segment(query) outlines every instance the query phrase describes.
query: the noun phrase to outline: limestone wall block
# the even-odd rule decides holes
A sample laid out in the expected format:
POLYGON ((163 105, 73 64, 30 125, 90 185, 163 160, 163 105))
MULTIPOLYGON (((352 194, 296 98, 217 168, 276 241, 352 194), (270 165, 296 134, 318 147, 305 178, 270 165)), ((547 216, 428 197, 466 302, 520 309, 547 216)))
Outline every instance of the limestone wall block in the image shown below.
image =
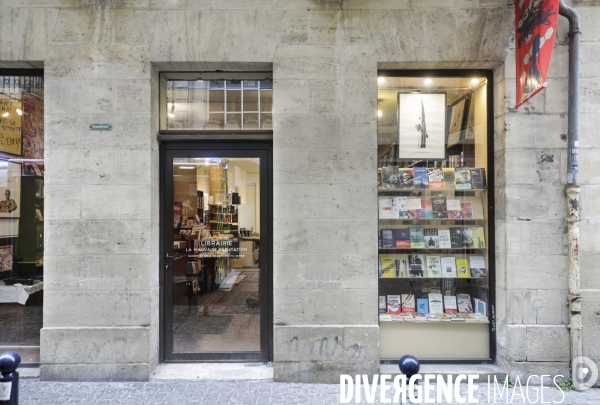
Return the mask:
POLYGON ((582 288, 587 289, 600 289, 600 277, 598 277, 598 264, 600 259, 600 255, 596 254, 580 253, 580 261, 581 281, 580 281, 582 288))
MULTIPOLYGON (((568 44, 561 43, 555 38, 555 45, 552 53, 551 64, 550 62, 547 78, 548 79, 568 78, 568 51, 569 49, 568 44)), ((565 18, 559 18, 559 20, 563 20, 565 18)))
POLYGON ((46 221, 45 222, 44 242, 45 248, 45 256, 62 255, 71 255, 75 252, 84 255, 108 255, 113 253, 113 243, 115 236, 115 229, 113 221, 102 221, 94 220, 86 221, 76 220, 46 221))
POLYGON ((374 310, 378 295, 377 288, 370 289, 363 288, 359 289, 349 289, 343 290, 339 289, 329 290, 325 289, 313 290, 294 290, 288 289, 284 290, 274 289, 274 324, 305 325, 329 325, 334 324, 351 325, 355 324, 362 325, 377 325, 377 311, 374 310), (348 297, 353 297, 349 301, 348 297))
POLYGON ((87 113, 113 112, 115 104, 114 81, 110 80, 93 80, 85 79, 75 80, 64 78, 46 78, 44 83, 45 89, 45 113, 66 113, 70 114, 87 113))
POLYGON ((509 254, 507 257, 507 287, 510 289, 529 289, 533 290, 544 289, 556 289, 562 286, 566 288, 568 286, 567 277, 568 270, 567 256, 546 254, 547 255, 513 255, 509 254))
POLYGON ((410 9, 411 4, 411 0, 345 0, 342 5, 344 9, 357 9, 361 10, 378 9, 388 10, 395 9, 410 9))
POLYGON ((505 222, 506 230, 506 252, 513 254, 527 254, 531 252, 531 239, 534 235, 532 233, 532 228, 528 221, 511 220, 505 222))
MULTIPOLYGON (((317 285, 320 281, 322 286, 328 285, 330 288, 337 283, 339 284, 339 280, 336 280, 335 275, 329 275, 329 273, 321 274, 324 280, 315 280, 315 275, 313 269, 309 267, 307 253, 299 250, 290 254, 282 254, 274 253, 273 259, 275 271, 273 273, 273 284, 277 290, 285 290, 289 289, 296 290, 306 288, 317 285)), ((279 310, 274 307, 274 311, 281 311, 281 316, 285 316, 285 310, 279 310)))
POLYGON ((212 6, 212 0, 149 0, 149 9, 168 9, 183 10, 206 9, 210 9, 212 6))
POLYGON ((505 97, 504 101, 505 111, 511 111, 507 114, 518 114, 516 115, 525 114, 527 115, 532 114, 543 114, 545 111, 546 89, 544 89, 528 100, 514 111, 516 104, 516 79, 506 79, 505 84, 505 97))
POLYGON ((97 149, 105 149, 121 151, 130 149, 137 150, 142 150, 149 154, 151 141, 151 119, 150 114, 131 114, 119 111, 113 114, 102 114, 84 115, 81 120, 85 120, 82 130, 82 148, 97 149), (104 131, 90 130, 89 125, 93 123, 110 123, 112 126, 111 130, 104 131))
POLYGON ((3 7, 0 11, 0 60, 19 60, 21 55, 22 42, 27 29, 30 10, 26 8, 9 8, 3 7))
POLYGON ((586 4, 581 4, 577 9, 580 15, 581 23, 581 27, 582 33, 580 41, 583 42, 596 42, 600 41, 600 26, 597 24, 600 19, 600 9, 591 5, 585 8, 586 4))
MULTIPOLYGON (((123 149, 123 150, 114 150, 114 171, 115 175, 114 184, 142 184, 147 185, 152 183, 151 162, 152 158, 149 151, 141 149, 139 150, 131 150, 123 149)), ((158 192, 152 196, 158 196, 158 192)))
POLYGON ((338 58, 336 56, 336 47, 332 45, 291 45, 281 44, 277 49, 273 61, 273 74, 275 79, 333 79, 337 77, 338 58))
POLYGON ((47 55, 44 61, 44 74, 46 78, 53 77, 81 77, 81 45, 77 44, 53 44, 48 46, 47 51, 47 55))
POLYGON ((83 185, 81 195, 82 195, 81 214, 82 219, 150 219, 150 185, 132 185, 83 185))
POLYGON ((506 148, 513 149, 529 148, 533 147, 546 148, 564 148, 564 141, 560 140, 560 135, 566 133, 567 127, 566 114, 556 115, 519 114, 510 112, 505 116, 506 124, 506 148))
POLYGON ((273 145, 275 150, 282 148, 289 149, 317 149, 328 148, 335 149, 341 147, 356 147, 353 145, 349 146, 347 142, 347 134, 342 135, 340 132, 340 117, 317 114, 285 114, 278 116, 274 116, 274 134, 273 145))
MULTIPOLYGON (((45 149, 45 185, 65 185, 82 184, 85 175, 83 170, 74 170, 74 168, 83 168, 85 165, 82 151, 77 150, 59 149, 45 149)), ((52 209, 52 205, 49 199, 45 201, 45 210, 52 209)), ((45 191, 47 193, 51 191, 48 187, 45 191)))
MULTIPOLYGON (((579 183, 583 185, 595 185, 600 184, 600 171, 596 169, 600 166, 600 149, 596 148, 597 144, 592 148, 583 148, 579 150, 579 183)), ((587 137, 582 133, 582 138, 587 137)), ((588 142, 592 142, 590 139, 588 142)))
POLYGON ((343 219, 334 219, 312 220, 314 226, 309 227, 309 251, 318 254, 331 254, 331 252, 352 252, 356 254, 372 254, 376 248, 375 243, 372 244, 365 241, 375 241, 374 235, 377 235, 378 229, 377 219, 354 219, 350 213, 349 215, 343 215, 343 219), (354 230, 350 233, 348 229, 354 230))
POLYGON ((505 191, 506 195, 506 213, 507 219, 538 220, 559 220, 565 217, 566 213, 566 197, 563 186, 545 185, 515 185, 513 186, 507 186, 505 191))
POLYGON ((588 148, 597 146, 600 141, 600 115, 596 113, 580 113, 579 117, 580 127, 580 148, 588 148))
POLYGON ((592 113, 600 111, 600 81, 596 78, 581 77, 580 82, 580 112, 584 113, 587 112, 592 113))
POLYGON ((82 76, 88 78, 136 79, 149 78, 150 72, 150 66, 144 45, 125 45, 83 44, 81 50, 82 76))
POLYGON ((212 8, 215 9, 271 9, 273 6, 273 0, 220 0, 213 3, 212 8))
POLYGON ((308 227, 313 224, 305 219, 273 219, 273 235, 274 233, 273 250, 275 255, 280 254, 304 254, 308 253, 308 243, 309 231, 308 227))
POLYGON ((343 148, 372 149, 377 145, 377 120, 376 114, 370 114, 368 111, 367 114, 344 115, 341 119, 341 131, 343 140, 341 144, 343 148))
POLYGON ((150 82, 146 80, 115 80, 116 94, 116 110, 119 111, 137 113, 150 113, 152 108, 151 105, 153 98, 149 97, 150 91, 150 82))
POLYGON ((309 99, 310 113, 331 114, 338 114, 341 112, 340 103, 340 96, 343 92, 343 81, 339 80, 330 79, 328 80, 309 80, 309 99))
POLYGON ((76 220, 81 218, 82 194, 82 187, 79 185, 61 185, 53 184, 52 186, 45 189, 45 205, 43 215, 45 220, 76 220))
POLYGON ((341 111, 344 115, 365 114, 371 113, 374 117, 377 111, 377 92, 378 92, 376 79, 374 76, 360 79, 356 78, 344 81, 342 91, 338 98, 341 111))
POLYGON ((508 344, 509 346, 508 353, 512 361, 527 361, 527 328, 525 327, 513 325, 507 325, 508 337, 508 344))
POLYGON ((283 43, 294 44, 333 44, 338 42, 343 33, 343 29, 340 25, 340 21, 342 17, 340 9, 336 10, 315 12, 310 10, 305 9, 303 10, 288 10, 285 15, 285 23, 281 40, 283 43))
POLYGON ((582 291, 583 300, 582 303, 582 321, 584 329, 583 338, 583 356, 589 357, 598 364, 600 361, 600 348, 598 344, 600 337, 600 293, 597 291, 589 291, 582 291))
POLYGON ((587 185, 582 187, 581 186, 580 203, 580 216, 583 218, 595 218, 600 217, 600 186, 596 185, 587 185))
POLYGON ((411 8, 414 9, 447 8, 479 8, 479 0, 411 0, 411 8))
POLYGON ((309 113, 309 80, 276 79, 273 84, 274 103, 273 106, 273 114, 286 113, 309 113))
POLYGON ((504 168, 508 170, 505 181, 511 186, 521 184, 530 185, 539 184, 539 178, 537 172, 537 161, 536 150, 532 149, 519 149, 517 150, 510 150, 504 153, 504 168))
POLYGON ((545 111, 549 113, 566 113, 568 110, 568 78, 563 78, 559 79, 547 79, 548 87, 544 90, 545 94, 545 111))
POLYGON ((158 223, 148 220, 123 219, 115 221, 115 233, 113 249, 115 254, 141 254, 143 255, 152 253, 150 242, 150 236, 153 227, 158 227, 158 223))
MULTIPOLYGON (((376 184, 372 181, 373 175, 377 169, 377 150, 373 148, 368 150, 356 149, 311 149, 309 155, 310 177, 314 183, 323 183, 346 184, 358 186, 358 184, 376 184)), ((355 198, 361 198, 357 195, 348 197, 355 198)), ((376 196, 375 190, 372 196, 376 196)), ((358 187, 354 187, 357 192, 358 187)), ((371 190, 372 186, 367 188, 371 190)))
POLYGON ((44 140, 45 148, 50 150, 65 149, 78 149, 82 147, 81 141, 82 123, 81 117, 70 114, 46 114, 44 118, 44 140))
POLYGON ((273 151, 273 184, 286 184, 309 183, 312 181, 310 176, 309 161, 310 149, 288 149, 278 148, 273 151))
POLYGON ((568 362, 570 357, 569 346, 569 333, 567 328, 563 326, 555 326, 541 327, 527 326, 527 361, 532 362, 540 361, 551 362, 568 362))

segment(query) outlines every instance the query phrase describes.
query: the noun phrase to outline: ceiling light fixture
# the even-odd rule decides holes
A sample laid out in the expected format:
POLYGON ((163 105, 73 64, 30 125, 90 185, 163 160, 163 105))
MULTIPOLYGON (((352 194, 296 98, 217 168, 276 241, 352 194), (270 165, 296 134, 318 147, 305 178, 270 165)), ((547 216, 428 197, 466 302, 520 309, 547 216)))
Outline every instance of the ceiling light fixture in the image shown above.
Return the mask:
POLYGON ((169 113, 167 115, 172 118, 175 117, 175 113, 174 115, 175 108, 174 101, 172 101, 172 106, 169 113))
POLYGON ((479 79, 475 78, 473 78, 472 80, 471 78, 470 84, 473 85, 477 85, 479 83, 479 79))
POLYGON ((380 110, 377 111, 377 116, 380 117, 382 116, 382 111, 380 110))
POLYGON ((426 78, 424 82, 426 84, 424 85, 428 85, 432 84, 432 79, 430 78, 426 78))
POLYGON ((377 80, 378 83, 381 84, 384 82, 385 82, 386 79, 383 77, 378 77, 377 80))
POLYGON ((196 168, 193 166, 179 166, 180 169, 188 170, 192 170, 196 168))

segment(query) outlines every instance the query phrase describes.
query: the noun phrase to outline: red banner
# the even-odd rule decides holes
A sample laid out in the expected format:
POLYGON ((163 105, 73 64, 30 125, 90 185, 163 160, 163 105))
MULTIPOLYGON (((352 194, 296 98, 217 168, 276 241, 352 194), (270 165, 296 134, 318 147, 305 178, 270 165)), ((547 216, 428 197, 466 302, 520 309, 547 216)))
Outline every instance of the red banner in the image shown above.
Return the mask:
POLYGON ((516 77, 516 108, 520 106, 544 87, 550 62, 557 28, 559 5, 559 0, 515 0, 515 7, 516 77))

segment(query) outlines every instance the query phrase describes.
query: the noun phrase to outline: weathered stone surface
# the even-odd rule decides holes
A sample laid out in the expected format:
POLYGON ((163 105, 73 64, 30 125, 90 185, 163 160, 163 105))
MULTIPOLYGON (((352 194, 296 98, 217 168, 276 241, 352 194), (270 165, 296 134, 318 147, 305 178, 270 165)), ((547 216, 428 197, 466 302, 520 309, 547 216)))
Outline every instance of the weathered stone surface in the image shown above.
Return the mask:
POLYGON ((309 225, 312 226, 310 222, 305 219, 274 219, 273 224, 274 230, 279 236, 274 242, 274 247, 273 249, 275 254, 295 254, 308 253, 308 249, 309 225))
POLYGON ((527 326, 527 360, 531 362, 541 361, 550 362, 568 362, 570 354, 568 341, 569 335, 568 329, 564 326, 541 326, 541 327, 527 326))

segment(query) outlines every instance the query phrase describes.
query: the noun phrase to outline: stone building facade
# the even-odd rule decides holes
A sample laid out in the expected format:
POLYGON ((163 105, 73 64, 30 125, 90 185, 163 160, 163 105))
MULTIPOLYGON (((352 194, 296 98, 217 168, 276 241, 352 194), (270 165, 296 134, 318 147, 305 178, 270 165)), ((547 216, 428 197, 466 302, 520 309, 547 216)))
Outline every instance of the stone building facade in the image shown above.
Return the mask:
MULTIPOLYGON (((159 362, 159 202, 158 83, 159 71, 243 71, 272 70, 274 83, 273 128, 273 289, 273 360, 276 380, 337 382, 340 373, 375 373, 379 367, 379 330, 377 314, 377 191, 372 179, 377 167, 377 69, 493 69, 494 105, 497 365, 516 374, 569 374, 565 185, 566 181, 567 23, 561 18, 546 90, 515 111, 514 11, 508 0, 83 0, 3 1, 1 12, 0 68, 44 68, 45 85, 45 163, 46 167, 44 320, 41 335, 41 371, 43 379, 146 380, 159 362), (329 352, 309 350, 324 339, 339 341, 345 350, 329 352), (114 129, 100 137, 87 129, 90 122, 111 122, 114 129)), ((584 355, 600 362, 600 278, 596 272, 600 249, 596 240, 600 195, 598 134, 600 37, 600 9, 596 1, 574 1, 582 18, 581 55, 581 280, 583 292, 584 355)))

